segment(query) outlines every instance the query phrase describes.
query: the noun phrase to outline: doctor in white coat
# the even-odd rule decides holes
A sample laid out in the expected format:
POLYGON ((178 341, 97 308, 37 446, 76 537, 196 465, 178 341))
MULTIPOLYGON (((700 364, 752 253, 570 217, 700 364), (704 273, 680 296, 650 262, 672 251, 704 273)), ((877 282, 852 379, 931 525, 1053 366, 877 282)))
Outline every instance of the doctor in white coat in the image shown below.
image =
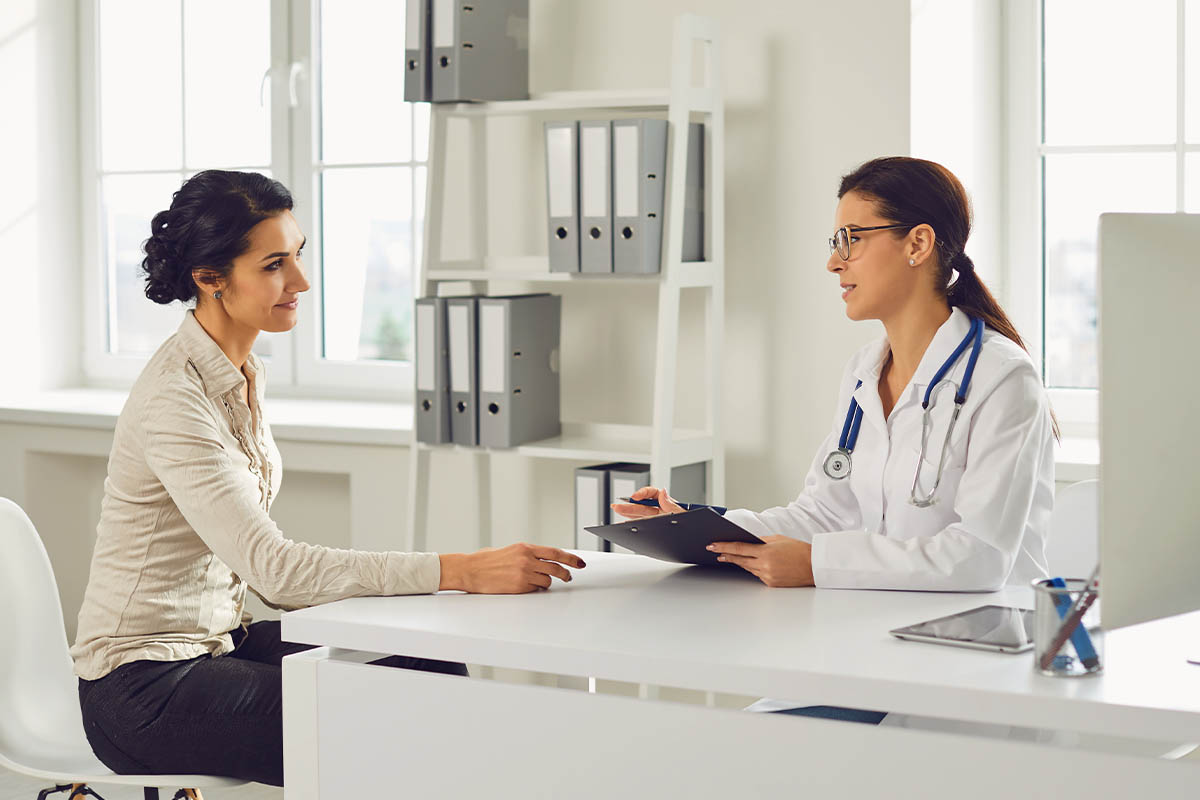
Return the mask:
MULTIPOLYGON (((772 586, 955 591, 989 591, 1047 576, 1045 542, 1054 496, 1054 442, 1057 426, 1039 375, 1012 323, 980 279, 964 249, 971 227, 970 202, 959 180, 941 164, 895 156, 870 161, 842 179, 827 269, 839 282, 849 319, 882 321, 887 335, 861 349, 845 368, 831 430, 816 452, 799 496, 788 505, 758 511, 732 508, 724 516, 763 539, 765 544, 716 543, 708 548, 772 586)), ((884 713, 769 699, 754 704, 750 709, 909 727, 962 728, 986 735, 1040 737, 1042 733, 884 713)), ((632 518, 683 511, 661 488, 647 487, 634 494, 633 500, 657 499, 659 508, 614 503, 613 510, 632 518)))
MULTIPOLYGON (((988 591, 1046 576, 1045 539, 1053 502, 1056 423, 1037 371, 1012 323, 981 281, 964 249, 972 224, 968 197, 957 178, 938 163, 894 156, 870 161, 842 179, 827 269, 839 281, 850 320, 881 320, 887 335, 861 349, 845 368, 831 430, 815 454, 802 491, 790 504, 761 511, 731 509, 725 516, 763 539, 765 544, 718 543, 709 548, 771 585, 904 590, 988 591)), ((613 509, 627 518, 682 511, 662 489, 646 487, 634 499, 657 498, 660 508, 615 503, 613 509)))

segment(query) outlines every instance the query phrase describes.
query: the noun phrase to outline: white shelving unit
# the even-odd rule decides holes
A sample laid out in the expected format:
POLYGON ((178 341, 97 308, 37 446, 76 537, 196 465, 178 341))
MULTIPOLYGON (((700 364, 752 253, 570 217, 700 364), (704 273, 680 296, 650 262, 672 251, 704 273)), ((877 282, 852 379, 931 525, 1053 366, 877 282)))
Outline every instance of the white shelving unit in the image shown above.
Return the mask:
MULTIPOLYGON (((466 283, 471 293, 486 294, 492 282, 540 284, 619 282, 657 288, 658 296, 652 424, 648 426, 616 425, 564 420, 562 435, 501 451, 529 457, 593 462, 634 461, 650 463, 652 485, 669 487, 671 467, 707 461, 709 502, 723 504, 725 481, 720 392, 724 297, 724 106, 716 81, 720 71, 717 27, 711 20, 684 14, 675 21, 669 90, 551 92, 528 100, 471 104, 434 104, 432 108, 423 256, 414 285, 416 297, 435 296, 442 282, 466 283), (669 122, 668 152, 669 178, 666 188, 661 272, 654 275, 550 273, 547 256, 493 257, 487 253, 487 168, 486 119, 494 116, 603 111, 664 113, 669 122), (681 430, 674 426, 681 294, 687 288, 706 292, 706 420, 704 430, 681 430), (467 119, 469 134, 473 259, 449 261, 442 258, 447 122, 453 116, 467 119), (687 159, 687 124, 694 119, 705 123, 705 262, 682 261, 684 194, 687 159), (693 56, 699 56, 701 86, 693 86, 693 56)), ((480 546, 491 545, 491 449, 413 443, 410 466, 408 548, 421 551, 426 545, 431 450, 458 450, 473 454, 480 546)), ((572 324, 564 314, 564 326, 572 324)))

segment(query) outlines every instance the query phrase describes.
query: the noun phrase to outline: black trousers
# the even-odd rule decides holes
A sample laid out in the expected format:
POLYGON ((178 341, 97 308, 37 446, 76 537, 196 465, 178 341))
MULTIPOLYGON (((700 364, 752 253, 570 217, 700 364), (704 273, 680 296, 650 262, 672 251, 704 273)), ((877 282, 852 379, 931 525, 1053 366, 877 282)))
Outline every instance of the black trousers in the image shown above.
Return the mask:
MULTIPOLYGON (((277 786, 283 786, 281 657, 313 648, 281 641, 279 622, 264 621, 233 631, 235 651, 220 657, 205 656, 178 662, 139 661, 125 664, 96 681, 79 680, 79 694, 86 735, 98 759, 118 774, 193 774, 225 776, 277 786)), ((467 676, 464 664, 393 656, 372 663, 387 666, 467 676)))

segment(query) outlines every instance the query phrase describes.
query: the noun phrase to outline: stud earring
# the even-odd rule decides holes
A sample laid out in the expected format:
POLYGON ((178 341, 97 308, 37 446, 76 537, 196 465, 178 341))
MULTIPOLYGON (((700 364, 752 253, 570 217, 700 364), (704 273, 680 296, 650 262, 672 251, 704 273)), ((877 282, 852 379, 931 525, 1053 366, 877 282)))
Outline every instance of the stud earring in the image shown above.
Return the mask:
POLYGON ((908 263, 915 266, 915 259, 909 259, 908 263))
POLYGON ((215 300, 220 300, 222 296, 222 292, 219 290, 215 292, 214 292, 213 296, 215 300))

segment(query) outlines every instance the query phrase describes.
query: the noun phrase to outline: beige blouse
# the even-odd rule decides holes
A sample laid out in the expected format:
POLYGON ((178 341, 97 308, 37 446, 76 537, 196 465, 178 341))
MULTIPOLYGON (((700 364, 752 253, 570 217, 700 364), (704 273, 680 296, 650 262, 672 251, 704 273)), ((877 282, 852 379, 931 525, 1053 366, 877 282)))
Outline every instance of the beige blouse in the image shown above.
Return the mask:
POLYGON ((436 553, 366 552, 315 546, 287 539, 267 513, 282 481, 280 456, 262 412, 264 385, 261 361, 251 354, 242 375, 188 310, 179 329, 153 355, 130 392, 115 429, 89 581, 80 613, 76 642, 71 651, 77 675, 92 681, 123 664, 137 660, 172 661, 231 652, 231 631, 250 619, 244 608, 247 587, 274 607, 295 608, 356 596, 413 594, 437 591, 441 566, 436 553), (241 389, 248 378, 250 406, 241 400, 241 389))

